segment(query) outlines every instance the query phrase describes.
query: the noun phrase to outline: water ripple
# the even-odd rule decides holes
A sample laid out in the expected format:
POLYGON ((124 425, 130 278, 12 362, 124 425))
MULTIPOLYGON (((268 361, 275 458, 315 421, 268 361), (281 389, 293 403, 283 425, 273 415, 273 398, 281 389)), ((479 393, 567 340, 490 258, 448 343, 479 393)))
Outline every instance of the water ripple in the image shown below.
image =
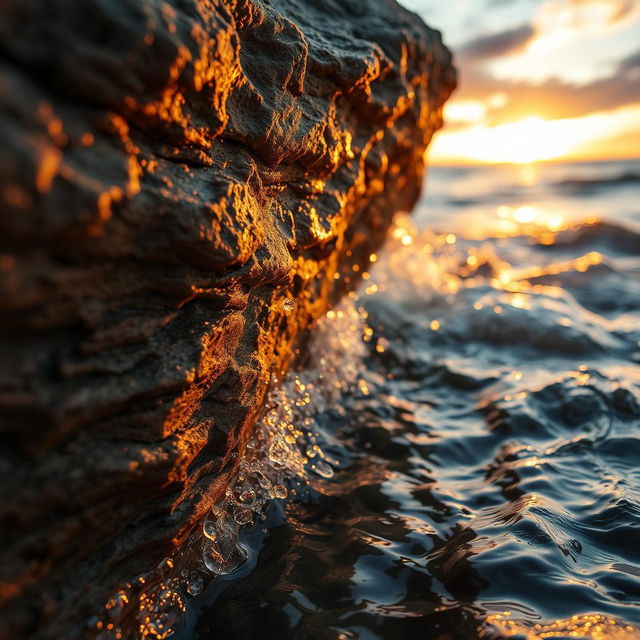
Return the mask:
MULTIPOLYGON (((243 574, 225 576, 225 587, 214 584, 191 603, 192 622, 181 638, 399 638, 412 633, 422 638, 640 638, 640 367, 640 236, 620 225, 592 221, 578 226, 542 216, 541 227, 501 225, 502 233, 482 235, 422 232, 406 219, 399 219, 386 251, 380 255, 354 306, 367 323, 356 382, 343 388, 338 402, 317 405, 314 420, 324 455, 336 461, 332 475, 308 476, 308 484, 267 520, 253 548, 255 567, 243 574)), ((330 361, 339 380, 342 356, 317 343, 311 348, 330 361)))

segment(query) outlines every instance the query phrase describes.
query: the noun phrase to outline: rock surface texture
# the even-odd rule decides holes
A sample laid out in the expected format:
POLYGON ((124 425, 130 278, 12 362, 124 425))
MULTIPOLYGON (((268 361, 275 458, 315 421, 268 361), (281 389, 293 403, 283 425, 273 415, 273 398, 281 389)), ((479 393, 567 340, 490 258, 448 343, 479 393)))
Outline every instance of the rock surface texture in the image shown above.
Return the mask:
POLYGON ((390 0, 97 0, 0 0, 0 432, 0 638, 86 636, 85 620, 119 583, 147 570, 181 543, 224 489, 225 480, 248 437, 272 378, 286 369, 304 332, 355 281, 354 275, 383 240, 394 212, 412 208, 421 187, 424 149, 441 123, 441 107, 456 83, 450 57, 437 34, 390 0))

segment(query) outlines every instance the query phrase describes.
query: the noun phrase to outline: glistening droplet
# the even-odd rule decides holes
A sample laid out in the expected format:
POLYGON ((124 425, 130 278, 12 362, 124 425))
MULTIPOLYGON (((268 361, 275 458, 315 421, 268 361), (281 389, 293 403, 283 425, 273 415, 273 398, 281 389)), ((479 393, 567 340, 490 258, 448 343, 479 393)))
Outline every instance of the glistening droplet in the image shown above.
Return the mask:
POLYGON ((215 540, 217 536, 216 531, 215 522, 210 520, 206 520, 203 525, 203 532, 205 536, 211 540, 215 540))
POLYGON ((240 493, 238 499, 241 503, 245 504, 250 505, 254 503, 256 499, 256 495, 255 490, 249 489, 240 493))
POLYGON ((282 485, 279 484, 273 487, 273 493, 274 497, 279 499, 283 499, 287 497, 288 493, 287 489, 282 485))
POLYGON ((333 477, 334 473, 333 469, 325 462, 319 459, 312 468, 317 474, 325 478, 329 478, 333 477))
POLYGON ((243 508, 239 509, 236 509, 234 516, 235 521, 240 525, 248 524, 252 522, 253 516, 252 512, 248 509, 243 508))
POLYGON ((196 573, 193 573, 190 577, 187 582, 187 590, 189 594, 195 596, 201 593, 204 585, 203 577, 196 573))
POLYGON ((292 311, 295 307, 295 302, 293 299, 289 298, 285 298, 283 302, 282 301, 282 306, 285 311, 288 312, 292 311))

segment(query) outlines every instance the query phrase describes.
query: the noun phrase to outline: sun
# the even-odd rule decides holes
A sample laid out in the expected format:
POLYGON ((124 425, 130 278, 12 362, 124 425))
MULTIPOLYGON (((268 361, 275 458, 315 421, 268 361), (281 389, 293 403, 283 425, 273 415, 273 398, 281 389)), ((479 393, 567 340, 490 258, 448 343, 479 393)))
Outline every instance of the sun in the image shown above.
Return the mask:
POLYGON ((537 116, 531 116, 521 120, 492 127, 479 124, 465 131, 463 136, 452 136, 448 142, 449 151, 482 163, 503 163, 528 164, 565 156, 582 141, 584 131, 561 120, 549 121, 537 116))
POLYGON ((479 164, 509 163, 523 165, 549 160, 572 159, 600 155, 607 138, 630 129, 632 116, 640 116, 640 108, 634 107, 611 113, 598 113, 583 117, 549 120, 534 114, 519 120, 490 126, 483 117, 476 118, 474 122, 463 128, 446 129, 436 137, 430 155, 430 161, 434 164, 449 164, 457 162, 479 164))

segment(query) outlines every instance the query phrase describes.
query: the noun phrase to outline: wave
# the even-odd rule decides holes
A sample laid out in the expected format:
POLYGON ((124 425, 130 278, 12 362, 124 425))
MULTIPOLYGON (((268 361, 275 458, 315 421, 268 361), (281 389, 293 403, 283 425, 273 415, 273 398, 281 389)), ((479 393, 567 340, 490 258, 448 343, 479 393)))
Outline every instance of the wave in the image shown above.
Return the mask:
POLYGON ((640 185, 640 173, 632 171, 627 171, 618 175, 587 178, 570 178, 554 182, 553 186, 561 190, 571 191, 573 193, 582 193, 602 189, 606 189, 629 185, 640 185))
POLYGON ((582 249, 587 248, 591 251, 597 250, 603 252, 608 252, 613 256, 623 254, 633 256, 640 256, 640 233, 630 226, 606 221, 600 221, 592 224, 582 224, 560 232, 556 235, 553 244, 542 245, 538 246, 549 252, 564 250, 568 248, 582 249))

